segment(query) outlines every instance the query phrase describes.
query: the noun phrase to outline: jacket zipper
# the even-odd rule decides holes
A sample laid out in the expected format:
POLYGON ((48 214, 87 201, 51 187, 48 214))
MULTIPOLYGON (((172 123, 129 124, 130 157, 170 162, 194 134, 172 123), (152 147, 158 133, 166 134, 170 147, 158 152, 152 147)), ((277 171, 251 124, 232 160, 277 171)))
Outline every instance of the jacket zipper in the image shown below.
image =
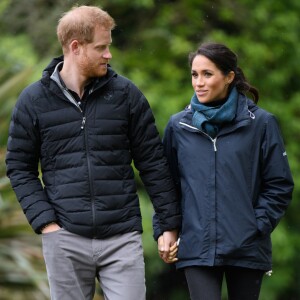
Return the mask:
POLYGON ((207 133, 204 132, 197 128, 182 122, 179 122, 179 124, 189 128, 197 131, 206 136, 212 141, 213 145, 214 152, 217 152, 216 141, 217 141, 217 137, 215 138, 210 137, 207 133))
MULTIPOLYGON (((93 189, 91 167, 90 157, 88 151, 88 141, 86 129, 85 124, 86 126, 86 117, 82 109, 75 99, 74 98, 68 91, 67 89, 64 89, 70 97, 68 97, 68 98, 72 104, 76 106, 78 108, 82 115, 81 130, 84 130, 84 141, 85 145, 87 162, 88 170, 89 186, 91 199, 91 203, 92 215, 93 225, 95 225, 95 203, 93 189), (72 99, 69 98, 71 97, 72 99)), ((94 230, 95 232, 95 227, 94 230)))
MULTIPOLYGON (((94 191, 92 182, 93 182, 92 178, 91 167, 90 156, 88 150, 88 142, 87 133, 85 125, 86 119, 87 118, 83 117, 82 125, 81 129, 84 130, 84 139, 86 151, 87 164, 88 170, 89 185, 91 201, 92 217, 93 225, 95 226, 95 206, 94 191)), ((94 228, 94 233, 95 231, 95 227, 94 228)), ((94 235, 95 237, 95 234, 94 235)))
POLYGON ((83 116, 81 128, 83 130, 85 126, 86 121, 86 117, 84 116, 83 116))
MULTIPOLYGON (((211 246, 209 251, 209 255, 210 259, 214 263, 215 260, 214 253, 217 246, 217 242, 216 239, 217 235, 216 230, 216 211, 213 216, 210 216, 212 222, 211 223, 211 229, 209 234, 210 238, 210 242, 211 246)), ((214 152, 214 160, 216 161, 216 155, 217 149, 216 145, 217 137, 213 139, 212 137, 211 137, 206 133, 197 128, 182 122, 179 122, 179 124, 186 127, 194 130, 207 137, 212 141, 214 152)), ((215 207, 216 205, 216 198, 215 191, 214 193, 213 198, 214 200, 212 205, 215 207)), ((214 164, 214 174, 216 173, 216 162, 214 164)), ((216 176, 214 175, 214 181, 213 185, 215 186, 215 178, 216 176)), ((212 190, 214 191, 216 190, 214 189, 212 190)), ((215 211, 217 210, 213 210, 211 211, 215 211)))
POLYGON ((95 202, 94 197, 92 180, 91 165, 90 159, 88 151, 88 142, 86 129, 85 124, 86 126, 86 117, 82 109, 71 93, 69 92, 67 88, 62 85, 58 77, 53 75, 51 76, 52 80, 56 82, 63 92, 65 96, 71 103, 77 107, 82 115, 81 130, 84 130, 84 142, 85 144, 87 161, 88 169, 89 184, 91 199, 91 205, 94 230, 95 232, 95 202))
POLYGON ((83 115, 82 119, 81 128, 83 130, 85 126, 86 120, 86 116, 85 118, 84 113, 82 109, 75 99, 74 98, 72 94, 68 91, 68 89, 63 87, 63 90, 65 95, 71 103, 77 107, 82 114, 83 115))

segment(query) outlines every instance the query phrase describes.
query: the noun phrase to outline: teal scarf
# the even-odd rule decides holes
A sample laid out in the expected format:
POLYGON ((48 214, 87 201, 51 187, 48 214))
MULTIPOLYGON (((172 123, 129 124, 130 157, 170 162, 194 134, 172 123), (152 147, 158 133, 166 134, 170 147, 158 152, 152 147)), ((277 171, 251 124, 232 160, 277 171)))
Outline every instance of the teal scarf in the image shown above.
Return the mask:
POLYGON ((221 128, 222 124, 230 122, 235 118, 237 107, 238 93, 235 86, 231 91, 227 100, 224 104, 215 107, 211 107, 200 103, 195 93, 191 100, 191 104, 193 115, 192 122, 193 126, 207 133, 210 137, 215 138, 221 128))

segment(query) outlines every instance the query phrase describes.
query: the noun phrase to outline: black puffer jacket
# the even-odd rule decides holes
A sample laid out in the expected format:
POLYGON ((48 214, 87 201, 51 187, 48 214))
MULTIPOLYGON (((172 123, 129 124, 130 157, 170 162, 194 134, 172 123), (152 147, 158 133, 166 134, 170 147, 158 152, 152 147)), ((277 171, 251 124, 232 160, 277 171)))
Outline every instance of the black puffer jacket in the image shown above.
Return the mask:
POLYGON ((33 229, 38 233, 45 224, 55 221, 71 232, 88 237, 104 238, 115 234, 133 231, 142 231, 141 216, 133 170, 131 164, 133 159, 158 214, 162 228, 168 230, 179 227, 180 221, 178 204, 171 177, 169 173, 166 160, 163 156, 163 150, 150 107, 144 96, 132 82, 109 69, 106 76, 97 80, 87 99, 84 111, 68 100, 63 91, 50 77, 55 67, 63 58, 57 58, 45 69, 42 79, 28 87, 22 92, 14 109, 9 133, 8 148, 6 160, 8 176, 24 212, 33 229), (41 164, 42 182, 39 178, 39 159, 41 164))

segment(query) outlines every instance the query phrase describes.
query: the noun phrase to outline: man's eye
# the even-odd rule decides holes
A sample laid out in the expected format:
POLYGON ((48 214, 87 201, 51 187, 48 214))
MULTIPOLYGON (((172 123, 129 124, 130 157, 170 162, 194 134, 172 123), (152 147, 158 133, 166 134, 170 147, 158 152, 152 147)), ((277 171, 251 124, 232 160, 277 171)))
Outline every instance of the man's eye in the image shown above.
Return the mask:
POLYGON ((95 48, 97 49, 95 50, 100 51, 104 51, 105 50, 107 46, 99 46, 95 48))

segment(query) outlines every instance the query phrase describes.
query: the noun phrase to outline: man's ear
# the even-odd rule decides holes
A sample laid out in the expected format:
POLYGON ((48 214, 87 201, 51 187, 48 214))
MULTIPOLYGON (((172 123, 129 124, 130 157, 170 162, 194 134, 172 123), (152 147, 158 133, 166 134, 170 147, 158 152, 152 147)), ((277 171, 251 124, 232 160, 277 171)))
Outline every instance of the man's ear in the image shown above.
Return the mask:
POLYGON ((78 55, 80 52, 80 42, 79 44, 78 40, 74 40, 70 43, 69 48, 69 49, 73 54, 78 55))

